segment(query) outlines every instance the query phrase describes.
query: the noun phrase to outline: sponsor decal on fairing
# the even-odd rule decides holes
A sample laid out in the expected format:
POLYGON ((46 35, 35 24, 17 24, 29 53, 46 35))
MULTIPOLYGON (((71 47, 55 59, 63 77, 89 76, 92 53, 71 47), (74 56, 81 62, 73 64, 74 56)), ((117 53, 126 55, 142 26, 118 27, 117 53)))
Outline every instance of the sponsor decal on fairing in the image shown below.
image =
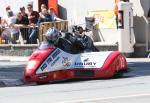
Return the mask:
POLYGON ((54 51, 54 52, 47 57, 47 58, 37 70, 36 72, 37 74, 42 73, 54 71, 68 69, 73 69, 84 68, 82 69, 87 68, 92 68, 96 69, 96 68, 98 69, 102 67, 104 63, 107 58, 111 53, 112 52, 93 52, 77 54, 72 54, 65 52, 58 48, 54 51))
POLYGON ((62 62, 63 66, 68 67, 71 65, 71 61, 70 60, 68 57, 61 57, 63 58, 62 62))
POLYGON ((83 60, 83 62, 79 61, 75 62, 74 65, 76 67, 87 67, 85 66, 90 67, 95 67, 95 66, 97 62, 93 62, 89 61, 89 58, 85 58, 87 59, 83 60))

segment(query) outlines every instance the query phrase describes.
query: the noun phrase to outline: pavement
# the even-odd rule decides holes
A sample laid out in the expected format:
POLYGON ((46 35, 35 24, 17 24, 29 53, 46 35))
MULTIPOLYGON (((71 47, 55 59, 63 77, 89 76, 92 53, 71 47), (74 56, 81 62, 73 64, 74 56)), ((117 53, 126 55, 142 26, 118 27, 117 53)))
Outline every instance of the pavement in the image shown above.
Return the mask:
POLYGON ((127 62, 150 62, 150 58, 126 58, 127 62))
POLYGON ((0 54, 0 61, 4 61, 17 62, 21 62, 28 61, 29 57, 27 56, 1 56, 0 54))
POLYGON ((28 56, 4 56, 0 55, 0 87, 7 87, 16 86, 20 86, 25 84, 22 78, 23 73, 24 69, 25 62, 27 62, 29 58, 28 56), (6 66, 3 66, 9 64, 12 66, 8 67, 10 66, 4 67, 6 66))

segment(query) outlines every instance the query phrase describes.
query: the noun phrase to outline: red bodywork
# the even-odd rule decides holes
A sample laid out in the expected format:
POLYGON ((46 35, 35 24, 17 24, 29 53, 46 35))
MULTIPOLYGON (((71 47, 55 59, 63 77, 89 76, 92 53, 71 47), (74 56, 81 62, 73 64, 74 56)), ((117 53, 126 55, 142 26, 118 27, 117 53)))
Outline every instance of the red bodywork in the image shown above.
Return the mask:
POLYGON ((47 56, 51 54, 55 48, 53 46, 52 48, 48 48, 43 50, 39 50, 39 49, 34 52, 33 53, 29 59, 28 63, 24 72, 24 80, 27 82, 33 82, 42 83, 52 81, 57 81, 80 78, 109 78, 113 77, 116 73, 122 71, 126 71, 128 67, 127 68, 127 63, 125 58, 121 53, 117 51, 113 51, 108 57, 105 61, 105 62, 102 67, 98 69, 96 68, 88 68, 74 69, 60 70, 49 72, 38 74, 36 74, 36 70, 47 57, 47 56))

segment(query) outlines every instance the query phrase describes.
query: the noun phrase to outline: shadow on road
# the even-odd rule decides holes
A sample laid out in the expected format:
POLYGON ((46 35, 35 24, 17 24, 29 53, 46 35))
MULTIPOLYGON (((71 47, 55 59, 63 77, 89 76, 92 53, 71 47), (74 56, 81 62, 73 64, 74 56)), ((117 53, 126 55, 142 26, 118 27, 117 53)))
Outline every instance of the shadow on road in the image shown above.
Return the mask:
POLYGON ((125 74, 121 77, 117 78, 101 79, 76 79, 70 80, 60 81, 49 83, 46 84, 59 84, 70 83, 83 82, 95 80, 108 80, 117 79, 132 78, 142 76, 149 76, 150 74, 150 63, 148 62, 130 62, 128 63, 129 71, 127 73, 123 73, 125 74))
MULTIPOLYGON (((69 84, 67 83, 71 84, 72 83, 83 82, 95 80, 108 80, 117 79, 132 78, 142 76, 149 76, 150 74, 150 63, 148 62, 130 62, 128 63, 129 71, 130 72, 124 73, 125 74, 121 77, 116 78, 102 79, 79 79, 67 80, 54 82, 48 83, 47 82, 46 85, 49 84, 65 84, 65 83, 69 84)), ((45 84, 41 84, 44 85, 45 85, 45 84)))
POLYGON ((9 66, 5 65, 7 66, 0 67, 0 80, 3 79, 8 79, 6 80, 11 79, 21 79, 22 78, 25 65, 19 65, 9 66))
POLYGON ((146 76, 150 75, 150 62, 129 62, 128 65, 130 70, 129 71, 126 75, 128 75, 132 77, 142 76, 146 76))

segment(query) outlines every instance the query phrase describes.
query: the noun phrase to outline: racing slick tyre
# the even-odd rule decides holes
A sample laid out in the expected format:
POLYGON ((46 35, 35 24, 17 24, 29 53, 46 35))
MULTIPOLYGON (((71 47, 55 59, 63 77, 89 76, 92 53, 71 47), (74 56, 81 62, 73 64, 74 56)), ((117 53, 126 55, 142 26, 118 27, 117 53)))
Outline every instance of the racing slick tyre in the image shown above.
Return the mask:
POLYGON ((123 77, 124 71, 116 71, 113 77, 114 78, 119 78, 123 77))

